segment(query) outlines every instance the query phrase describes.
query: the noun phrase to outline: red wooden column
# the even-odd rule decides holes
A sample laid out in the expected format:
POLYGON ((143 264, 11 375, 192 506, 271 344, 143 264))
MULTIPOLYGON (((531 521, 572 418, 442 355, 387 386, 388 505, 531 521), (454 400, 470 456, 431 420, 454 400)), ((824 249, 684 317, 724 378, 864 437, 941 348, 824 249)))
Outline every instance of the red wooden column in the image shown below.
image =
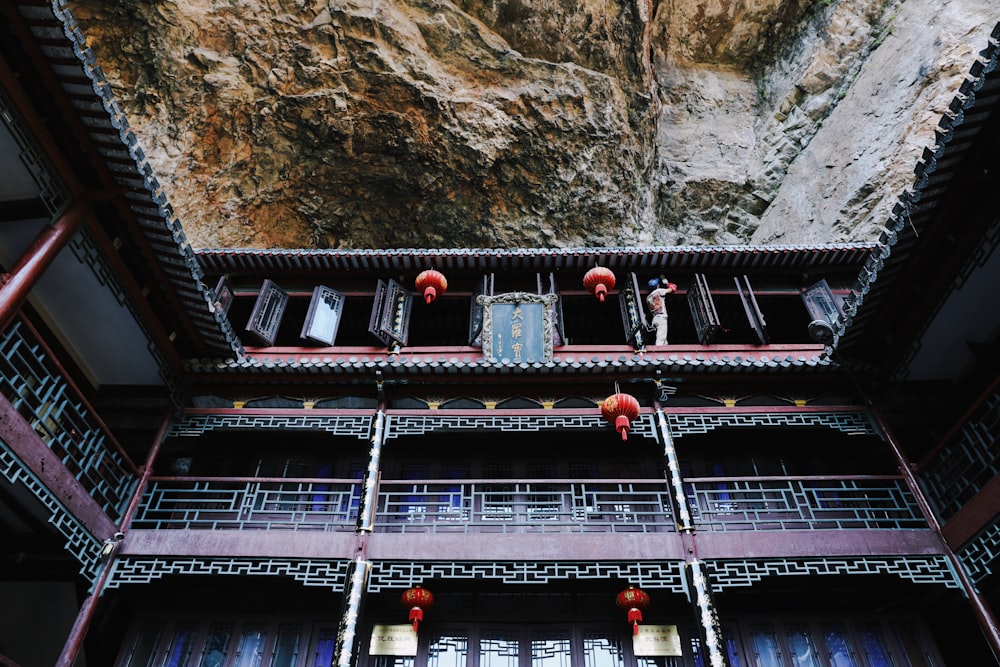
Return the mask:
POLYGON ((2 274, 0 289, 0 331, 5 330, 19 310, 30 292, 61 250, 67 245, 89 212, 89 198, 78 198, 54 221, 43 228, 7 274, 2 274))

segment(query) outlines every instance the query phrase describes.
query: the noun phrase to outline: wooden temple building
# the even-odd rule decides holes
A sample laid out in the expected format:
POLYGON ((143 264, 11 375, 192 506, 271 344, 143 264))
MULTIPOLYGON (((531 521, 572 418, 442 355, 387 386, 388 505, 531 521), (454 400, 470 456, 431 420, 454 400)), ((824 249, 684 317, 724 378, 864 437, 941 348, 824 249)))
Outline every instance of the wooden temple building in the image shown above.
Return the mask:
POLYGON ((193 250, 72 15, 61 1, 22 0, 0 4, 0 266, 0 666, 525 667, 931 667, 999 664, 1000 409, 997 287, 1000 276, 1000 23, 968 67, 968 75, 876 242, 807 247, 669 247, 496 250, 193 250), (677 288, 666 296, 669 342, 656 346, 645 295, 662 276, 677 288))

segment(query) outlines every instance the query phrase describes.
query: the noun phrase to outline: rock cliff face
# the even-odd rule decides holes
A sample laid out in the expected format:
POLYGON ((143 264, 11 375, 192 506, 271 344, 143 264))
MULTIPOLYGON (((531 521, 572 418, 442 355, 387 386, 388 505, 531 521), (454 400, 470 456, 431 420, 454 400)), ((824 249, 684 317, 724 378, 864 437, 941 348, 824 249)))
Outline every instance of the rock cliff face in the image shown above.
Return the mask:
POLYGON ((987 0, 431 0, 152 0, 148 2, 76 1, 73 8, 194 245, 277 247, 508 247, 747 242, 820 242, 871 237, 911 175, 917 155, 932 140, 934 124, 998 17, 987 0))

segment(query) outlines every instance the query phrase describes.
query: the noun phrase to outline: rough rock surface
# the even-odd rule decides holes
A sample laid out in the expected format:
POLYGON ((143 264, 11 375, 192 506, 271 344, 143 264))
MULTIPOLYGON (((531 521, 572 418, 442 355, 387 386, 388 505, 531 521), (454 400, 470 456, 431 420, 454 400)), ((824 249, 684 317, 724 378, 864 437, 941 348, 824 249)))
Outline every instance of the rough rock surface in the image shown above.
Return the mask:
POLYGON ((72 6, 194 245, 277 247, 490 247, 759 242, 818 242, 871 238, 897 194, 910 183, 916 156, 933 139, 933 127, 998 17, 992 0, 330 0, 152 0, 148 2, 76 1, 72 6))

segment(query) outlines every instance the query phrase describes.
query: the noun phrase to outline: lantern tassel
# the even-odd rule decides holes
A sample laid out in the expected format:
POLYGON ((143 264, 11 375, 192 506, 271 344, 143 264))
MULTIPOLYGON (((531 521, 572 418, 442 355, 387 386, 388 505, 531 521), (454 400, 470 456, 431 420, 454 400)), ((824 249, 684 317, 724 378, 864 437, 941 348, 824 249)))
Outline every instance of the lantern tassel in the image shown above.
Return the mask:
POLYGON ((412 607, 409 613, 409 620, 413 622, 413 626, 414 632, 418 632, 418 626, 419 622, 423 620, 423 612, 421 608, 417 607, 412 607))
POLYGON ((435 300, 436 296, 436 292, 435 288, 431 287, 426 287, 424 291, 424 298, 426 303, 429 304, 435 300))
POLYGON ((616 419, 615 427, 621 434, 623 441, 627 441, 627 435, 630 428, 630 421, 628 417, 624 415, 619 415, 616 419))
POLYGON ((633 636, 638 635, 638 626, 642 619, 642 614, 640 609, 636 608, 630 608, 628 611, 628 621, 633 624, 633 636))
POLYGON ((595 294, 601 303, 605 302, 605 298, 607 293, 607 287, 603 284, 598 284, 595 289, 595 294))

